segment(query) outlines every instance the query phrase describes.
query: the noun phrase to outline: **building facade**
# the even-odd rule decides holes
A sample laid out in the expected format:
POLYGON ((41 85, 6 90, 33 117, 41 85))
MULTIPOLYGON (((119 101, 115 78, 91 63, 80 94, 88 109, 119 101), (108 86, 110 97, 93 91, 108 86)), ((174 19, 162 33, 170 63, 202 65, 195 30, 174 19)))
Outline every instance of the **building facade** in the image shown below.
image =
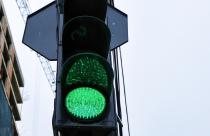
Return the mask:
POLYGON ((16 53, 14 44, 11 35, 7 19, 3 5, 2 0, 0 0, 0 136, 17 136, 19 135, 17 129, 15 121, 17 121, 21 120, 19 108, 18 110, 18 104, 21 104, 23 101, 21 95, 21 87, 25 86, 24 85, 24 81, 23 78, 18 59, 16 53))

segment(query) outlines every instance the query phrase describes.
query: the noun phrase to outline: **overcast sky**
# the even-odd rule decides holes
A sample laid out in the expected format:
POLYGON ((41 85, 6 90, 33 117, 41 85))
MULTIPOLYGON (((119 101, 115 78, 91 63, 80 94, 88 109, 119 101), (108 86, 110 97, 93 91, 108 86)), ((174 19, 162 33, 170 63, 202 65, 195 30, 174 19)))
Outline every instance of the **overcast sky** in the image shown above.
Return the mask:
MULTIPOLYGON (((209 136, 210 134, 210 53, 210 0, 178 0, 174 1, 162 0, 119 0, 115 2, 116 7, 128 14, 129 22, 129 42, 122 47, 123 59, 127 97, 131 132, 131 136, 209 136)), ((23 132, 23 136, 51 136, 50 127, 43 133, 34 131, 42 131, 44 127, 38 127, 34 125, 40 125, 44 121, 38 120, 29 127, 23 125, 23 132), (26 134, 26 131, 31 134, 26 134)), ((16 30, 23 29, 23 23, 19 16, 14 16, 9 18, 11 24, 13 23, 11 27, 15 41, 21 36, 16 30), (20 26, 14 23, 18 22, 22 25, 20 26)), ((51 103, 39 104, 34 108, 34 99, 33 92, 28 102, 33 100, 31 111, 36 111, 31 119, 36 120, 36 112, 39 112, 39 119, 42 119, 41 114, 43 110, 47 112, 51 111, 50 107, 46 108, 46 105, 51 103)), ((34 74, 41 71, 40 75, 43 75, 40 65, 34 72, 27 70, 26 65, 38 65, 38 60, 34 59, 35 64, 30 64, 24 59, 19 58, 23 68, 23 72, 27 71, 33 77, 40 78, 34 74)), ((29 0, 32 9, 36 10, 48 3, 50 1, 40 0, 29 0)), ((14 0, 4 0, 7 5, 7 10, 12 16, 16 13, 12 13, 11 6, 15 6, 14 0)), ((42 89, 41 82, 47 82, 44 78, 35 84, 31 83, 31 88, 42 89)), ((24 56, 19 53, 19 56, 26 57, 27 54, 32 57, 36 56, 22 48, 17 51, 25 50, 24 56)), ((33 79, 26 75, 26 82, 33 79)), ((29 118, 23 117, 23 124, 28 120, 29 118)), ((45 125, 50 122, 48 117, 45 121, 45 125)), ((47 91, 45 95, 51 94, 47 91)), ((27 114, 23 112, 22 116, 27 114)), ((128 136, 126 132, 125 130, 125 136, 128 136)), ((46 89, 50 89, 46 85, 46 89)))
POLYGON ((126 84, 131 128, 131 135, 136 136, 210 136, 210 126, 210 56, 210 1, 206 0, 178 0, 174 1, 162 0, 134 0, 130 1, 124 0, 116 1, 116 6, 121 8, 128 14, 129 20, 129 43, 123 47, 124 68, 126 80, 126 84))

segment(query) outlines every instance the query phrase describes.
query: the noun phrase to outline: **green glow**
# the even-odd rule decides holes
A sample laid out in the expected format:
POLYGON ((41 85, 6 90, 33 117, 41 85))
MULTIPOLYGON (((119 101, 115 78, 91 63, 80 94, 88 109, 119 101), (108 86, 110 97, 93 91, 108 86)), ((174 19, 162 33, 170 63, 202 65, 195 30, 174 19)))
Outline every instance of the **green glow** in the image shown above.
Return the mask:
POLYGON ((104 96, 97 90, 92 88, 86 87, 79 87, 81 88, 77 88, 68 93, 65 100, 65 105, 67 109, 68 112, 75 117, 79 119, 93 119, 99 116, 103 113, 106 104, 104 96))
POLYGON ((84 83, 92 85, 98 85, 103 87, 107 87, 108 85, 108 76, 106 71, 104 67, 97 58, 97 56, 93 57, 86 56, 82 56, 78 59, 77 59, 69 69, 65 82, 68 86, 69 85, 80 83, 84 83))

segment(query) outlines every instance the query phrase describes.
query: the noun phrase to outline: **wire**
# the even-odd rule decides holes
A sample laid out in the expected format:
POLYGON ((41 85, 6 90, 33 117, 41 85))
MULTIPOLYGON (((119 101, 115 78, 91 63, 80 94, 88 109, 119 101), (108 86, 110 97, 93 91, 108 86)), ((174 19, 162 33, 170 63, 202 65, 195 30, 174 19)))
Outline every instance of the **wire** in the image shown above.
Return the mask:
POLYGON ((122 80, 123 84, 124 98, 125 102, 126 114, 128 129, 128 132, 129 136, 130 136, 130 127, 128 114, 127 101, 125 87, 124 73, 122 61, 122 56, 121 49, 119 46, 120 58, 121 67, 122 75, 122 80))
MULTIPOLYGON (((121 102, 120 97, 120 89, 119 74, 119 66, 118 57, 118 53, 117 49, 114 49, 113 52, 113 59, 114 63, 113 66, 114 64, 115 79, 115 93, 117 100, 116 98, 117 106, 117 112, 120 119, 122 119, 122 114, 120 100, 121 102)), ((119 126, 119 135, 122 136, 123 136, 122 126, 119 126)))

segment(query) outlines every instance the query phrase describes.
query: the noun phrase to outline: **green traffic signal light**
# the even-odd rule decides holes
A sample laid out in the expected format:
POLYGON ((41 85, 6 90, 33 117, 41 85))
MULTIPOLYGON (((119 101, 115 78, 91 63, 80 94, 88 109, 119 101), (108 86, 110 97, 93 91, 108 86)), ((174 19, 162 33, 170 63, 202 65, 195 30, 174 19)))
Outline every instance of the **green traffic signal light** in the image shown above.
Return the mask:
POLYGON ((82 88, 77 88, 68 93, 65 100, 65 105, 67 109, 68 112, 73 116, 80 119, 92 119, 97 117, 104 112, 106 106, 105 97, 97 90, 92 88, 86 87, 80 87, 82 88))
POLYGON ((87 121, 94 120, 102 116, 106 109, 109 96, 111 89, 113 76, 113 72, 111 67, 109 63, 102 57, 97 54, 93 53, 80 53, 71 57, 64 63, 62 77, 61 81, 62 83, 62 89, 66 95, 65 96, 65 103, 64 105, 66 109, 70 116, 78 120, 87 121))
POLYGON ((83 83, 102 86, 103 87, 107 87, 108 85, 108 76, 106 70, 99 60, 97 58, 100 56, 92 56, 92 57, 84 55, 75 61, 72 65, 67 74, 66 81, 65 81, 67 85, 77 84, 79 83, 83 83))

